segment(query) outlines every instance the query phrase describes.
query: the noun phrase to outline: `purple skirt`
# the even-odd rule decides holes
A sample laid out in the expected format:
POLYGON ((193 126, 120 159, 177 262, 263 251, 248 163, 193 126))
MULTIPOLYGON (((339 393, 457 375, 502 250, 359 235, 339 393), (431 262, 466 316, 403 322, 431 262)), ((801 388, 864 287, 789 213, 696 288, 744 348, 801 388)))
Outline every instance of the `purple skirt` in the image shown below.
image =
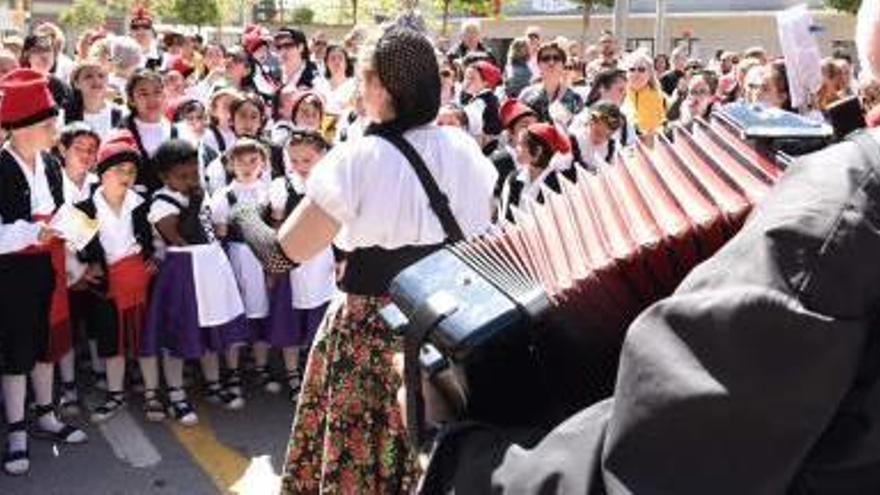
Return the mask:
POLYGON ((194 359, 200 357, 209 351, 222 352, 234 344, 247 343, 249 335, 247 321, 243 314, 221 325, 206 327, 199 326, 198 303, 193 276, 192 256, 183 252, 168 252, 153 285, 142 339, 141 356, 156 356, 161 348, 169 351, 173 356, 185 359, 194 359))
POLYGON ((278 348, 291 347, 306 347, 310 345, 319 326, 326 312, 329 302, 315 308, 307 309, 296 309, 292 307, 292 290, 289 276, 284 276, 275 286, 272 291, 270 301, 270 315, 264 339, 271 345, 278 348))

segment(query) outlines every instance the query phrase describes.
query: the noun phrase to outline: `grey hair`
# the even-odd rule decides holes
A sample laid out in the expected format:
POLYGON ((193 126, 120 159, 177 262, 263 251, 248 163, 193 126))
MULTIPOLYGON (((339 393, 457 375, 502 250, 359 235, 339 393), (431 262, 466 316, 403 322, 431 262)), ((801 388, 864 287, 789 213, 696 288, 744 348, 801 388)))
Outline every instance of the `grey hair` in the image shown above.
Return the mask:
POLYGON ((110 59, 115 70, 122 71, 127 71, 140 65, 142 60, 142 56, 140 45, 133 39, 127 36, 118 36, 113 39, 110 51, 110 59))

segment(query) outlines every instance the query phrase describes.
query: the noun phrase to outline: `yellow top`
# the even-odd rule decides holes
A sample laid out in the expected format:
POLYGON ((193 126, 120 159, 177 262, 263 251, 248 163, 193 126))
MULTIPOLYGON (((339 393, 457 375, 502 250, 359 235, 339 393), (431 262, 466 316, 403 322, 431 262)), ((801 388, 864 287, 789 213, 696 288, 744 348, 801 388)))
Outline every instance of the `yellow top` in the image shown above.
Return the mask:
POLYGON ((644 134, 652 134, 658 132, 665 122, 666 118, 665 114, 666 110, 665 100, 660 90, 646 86, 639 91, 628 90, 624 101, 622 110, 633 123, 638 130, 644 134))

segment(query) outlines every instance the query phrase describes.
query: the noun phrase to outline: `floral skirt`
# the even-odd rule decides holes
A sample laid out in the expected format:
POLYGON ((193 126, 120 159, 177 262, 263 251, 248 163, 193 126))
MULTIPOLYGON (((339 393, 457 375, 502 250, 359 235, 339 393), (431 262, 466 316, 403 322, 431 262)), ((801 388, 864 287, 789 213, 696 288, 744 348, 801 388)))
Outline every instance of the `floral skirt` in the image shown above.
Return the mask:
POLYGON ((415 452, 408 441, 405 425, 396 400, 400 379, 393 367, 393 355, 401 350, 401 340, 384 325, 378 315, 379 310, 390 301, 386 298, 343 295, 335 299, 318 331, 309 357, 292 430, 282 482, 282 493, 400 494, 412 492, 419 477, 415 452))

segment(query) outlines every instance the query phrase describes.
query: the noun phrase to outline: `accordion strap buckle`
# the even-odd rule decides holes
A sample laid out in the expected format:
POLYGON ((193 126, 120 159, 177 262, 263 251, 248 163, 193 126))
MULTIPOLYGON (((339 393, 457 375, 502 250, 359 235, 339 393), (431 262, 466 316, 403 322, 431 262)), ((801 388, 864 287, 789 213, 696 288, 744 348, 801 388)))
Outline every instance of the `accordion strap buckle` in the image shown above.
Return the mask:
POLYGON ((415 309, 408 325, 404 340, 405 376, 407 411, 407 425, 411 438, 419 447, 423 446, 427 439, 427 433, 424 423, 424 400, 422 395, 421 368, 419 358, 421 349, 426 336, 444 319, 455 312, 458 308, 458 303, 454 297, 445 292, 438 292, 429 297, 415 309))

